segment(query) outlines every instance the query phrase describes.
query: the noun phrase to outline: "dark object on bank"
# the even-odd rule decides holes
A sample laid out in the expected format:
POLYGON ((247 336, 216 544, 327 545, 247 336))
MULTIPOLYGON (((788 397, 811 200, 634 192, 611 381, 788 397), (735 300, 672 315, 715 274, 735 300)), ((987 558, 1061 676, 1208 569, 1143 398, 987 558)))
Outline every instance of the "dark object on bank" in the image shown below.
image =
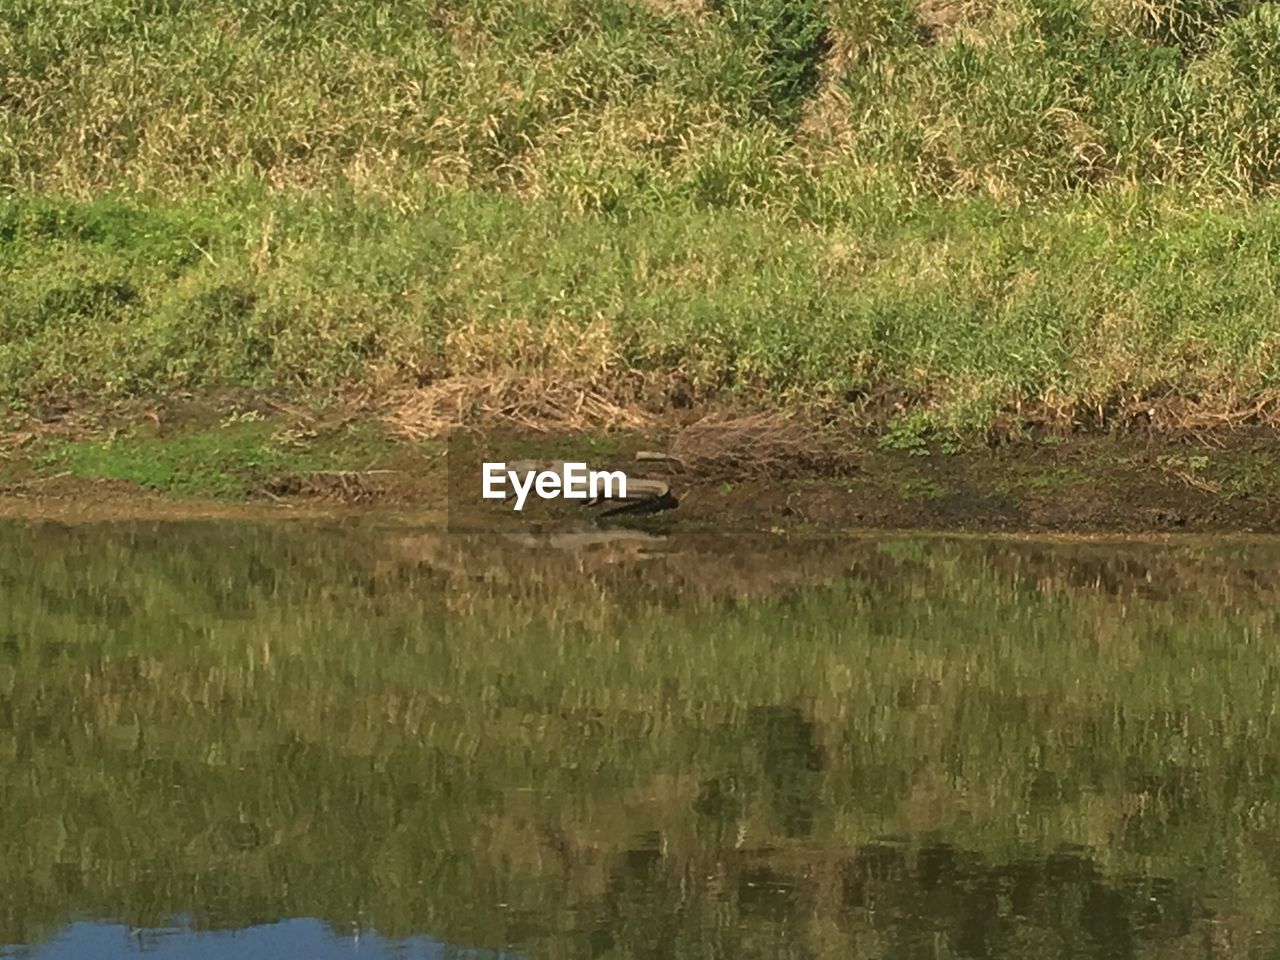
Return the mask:
POLYGON ((671 493, 669 484, 664 480, 627 477, 627 498, 598 498, 587 502, 589 506, 605 503, 619 503, 600 514, 603 518, 625 514, 632 515, 642 515, 656 513, 676 508, 680 501, 671 493))
MULTIPOLYGON (((615 492, 581 501, 587 507, 607 506, 609 508, 598 514, 602 518, 626 515, 633 516, 653 514, 676 508, 680 502, 671 492, 670 484, 664 479, 634 476, 626 472, 625 497, 615 492)), ((565 461, 545 461, 523 460, 510 462, 507 466, 509 470, 521 473, 548 471, 564 474, 566 465, 565 461)), ((515 497, 513 492, 507 496, 505 502, 515 497)), ((589 472, 595 469, 588 466, 589 472)))

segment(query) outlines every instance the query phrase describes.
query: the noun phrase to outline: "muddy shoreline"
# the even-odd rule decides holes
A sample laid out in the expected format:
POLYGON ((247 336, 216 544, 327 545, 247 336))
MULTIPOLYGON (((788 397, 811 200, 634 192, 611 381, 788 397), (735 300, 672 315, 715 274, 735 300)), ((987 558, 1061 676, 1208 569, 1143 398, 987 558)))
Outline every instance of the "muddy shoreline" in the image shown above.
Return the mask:
MULTIPOLYGON (((481 459, 581 459, 594 465, 637 470, 636 451, 671 449, 680 437, 656 431, 547 432, 502 428, 420 441, 396 437, 376 415, 309 411, 239 401, 160 417, 131 410, 43 422, 13 418, 0 429, 0 517, 107 519, 115 517, 227 517, 348 516, 364 510, 435 528, 509 529, 595 522, 595 515, 579 506, 534 505, 520 514, 479 498, 481 459)), ((776 455, 731 456, 738 447, 721 443, 721 459, 703 457, 684 467, 644 464, 641 473, 666 477, 681 504, 673 511, 627 523, 664 529, 824 532, 865 529, 1071 534, 1280 533, 1280 432, 1249 428, 1179 437, 1155 432, 1033 438, 948 452, 925 444, 894 450, 870 433, 823 434, 821 443, 792 442, 776 455)))

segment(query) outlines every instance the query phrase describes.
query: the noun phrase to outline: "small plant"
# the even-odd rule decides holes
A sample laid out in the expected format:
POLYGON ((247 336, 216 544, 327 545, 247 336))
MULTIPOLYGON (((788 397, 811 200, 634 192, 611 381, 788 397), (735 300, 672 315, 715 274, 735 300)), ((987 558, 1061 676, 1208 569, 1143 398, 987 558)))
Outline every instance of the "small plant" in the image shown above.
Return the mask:
POLYGON ((1191 487, 1216 496, 1222 492, 1222 484, 1204 475, 1211 462, 1210 457, 1203 455, 1160 455, 1155 460, 1165 474, 1191 487))
POLYGON ((240 411, 236 411, 229 414, 221 421, 221 426, 225 428, 241 424, 263 422, 266 418, 256 410, 248 409, 240 411))
POLYGON ((890 422, 885 431, 877 440, 878 447, 885 450, 904 451, 916 456, 923 456, 929 454, 929 439, 934 432, 934 419, 924 410, 914 410, 890 422))

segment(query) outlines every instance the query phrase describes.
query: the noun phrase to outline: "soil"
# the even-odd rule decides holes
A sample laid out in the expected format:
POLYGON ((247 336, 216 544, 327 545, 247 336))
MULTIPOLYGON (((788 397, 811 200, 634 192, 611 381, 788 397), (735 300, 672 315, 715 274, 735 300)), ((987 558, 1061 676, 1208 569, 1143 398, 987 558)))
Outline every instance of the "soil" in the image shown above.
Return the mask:
MULTIPOLYGON (((681 505, 662 522, 692 528, 817 530, 848 529, 1092 533, 1162 533, 1174 531, 1263 533, 1280 532, 1280 436, 1237 433, 1207 442, 1155 437, 1085 437, 1049 443, 1031 442, 947 454, 880 450, 866 441, 842 474, 728 479, 672 470, 668 476, 681 505)), ((463 489, 452 496, 453 512, 474 521, 481 515, 478 502, 463 489)), ((630 448, 647 449, 642 438, 620 445, 605 465, 627 465, 630 448)), ((479 478, 479 466, 458 458, 460 473, 479 478)), ((527 511, 531 517, 560 516, 552 508, 542 505, 527 511)))
MULTIPOLYGON (((1008 444, 945 453, 922 443, 907 449, 884 449, 882 438, 863 433, 821 440, 822 456, 791 440, 753 470, 747 463, 687 456, 692 465, 645 463, 639 473, 667 476, 680 507, 646 519, 611 521, 673 530, 842 531, 861 529, 1092 534, 1096 533, 1280 533, 1280 433, 1260 428, 1178 437, 1153 432, 1026 439, 1008 444)), ((225 411, 197 415, 187 401, 180 418, 129 409, 113 417, 78 414, 41 422, 15 419, 0 427, 0 518, 47 517, 65 521, 139 518, 328 516, 362 511, 403 518, 424 526, 482 529, 540 528, 595 519, 582 505, 534 504, 521 513, 480 498, 480 461, 525 458, 583 460, 594 466, 637 470, 636 451, 680 449, 681 437, 669 431, 548 433, 526 429, 457 435, 451 441, 413 441, 384 436, 371 457, 367 437, 382 421, 366 412, 313 413, 255 401, 255 416, 278 419, 275 434, 291 447, 322 445, 333 467, 266 470, 253 463, 235 467, 233 492, 205 498, 134 480, 88 473, 66 452, 68 445, 116 443, 126 464, 132 441, 150 438, 137 457, 155 457, 156 444, 226 424, 225 411), (343 461, 344 446, 353 422, 367 438, 343 461)))

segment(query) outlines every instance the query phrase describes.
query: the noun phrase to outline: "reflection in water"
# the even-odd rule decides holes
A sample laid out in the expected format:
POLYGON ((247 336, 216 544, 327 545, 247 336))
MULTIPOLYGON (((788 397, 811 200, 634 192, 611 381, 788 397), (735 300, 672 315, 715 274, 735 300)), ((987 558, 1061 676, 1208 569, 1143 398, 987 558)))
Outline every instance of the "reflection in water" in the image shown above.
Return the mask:
MULTIPOLYGON (((231 931, 195 931, 185 925, 153 929, 132 929, 118 924, 79 922, 70 924, 47 942, 36 947, 7 950, 0 946, 0 957, 21 957, 36 960, 127 960, 144 956, 153 960, 210 960, 233 957, 237 960, 286 960, 291 957, 312 960, 343 960, 349 958, 372 960, 443 960, 460 956, 459 951, 421 936, 391 942, 375 933, 355 931, 346 936, 338 936, 324 924, 310 919, 296 919, 231 931)), ((503 953, 466 951, 463 955, 474 958, 502 958, 503 953)))
POLYGON ((1049 545, 918 540, 782 543, 730 539, 449 537, 390 530, 188 525, 0 526, 0 944, 28 956, 300 957, 348 956, 359 939, 359 956, 457 956, 459 947, 533 957, 1271 957, 1280 932, 1279 548, 1272 546, 1049 545))

